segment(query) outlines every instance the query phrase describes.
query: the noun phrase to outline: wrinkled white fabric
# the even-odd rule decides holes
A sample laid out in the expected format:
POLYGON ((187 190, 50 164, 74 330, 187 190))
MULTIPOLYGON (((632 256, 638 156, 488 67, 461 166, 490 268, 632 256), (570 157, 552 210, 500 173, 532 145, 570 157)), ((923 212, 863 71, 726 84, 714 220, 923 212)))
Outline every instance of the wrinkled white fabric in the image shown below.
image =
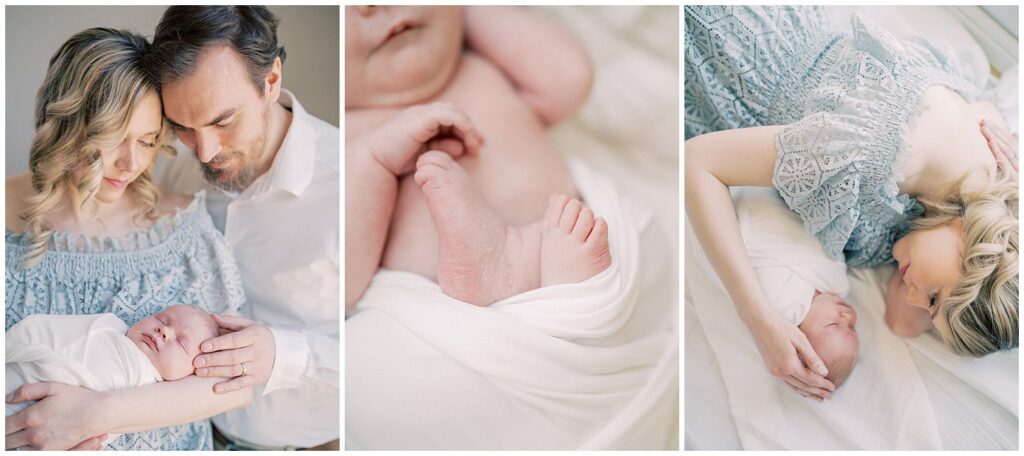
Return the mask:
POLYGON ((436 283, 410 272, 379 271, 359 305, 360 311, 346 322, 347 343, 379 344, 346 352, 346 434, 348 449, 603 449, 656 447, 673 433, 677 387, 678 341, 674 331, 649 332, 626 338, 622 334, 637 305, 639 262, 638 231, 648 217, 636 216, 608 179, 573 161, 571 167, 578 190, 594 212, 608 220, 612 266, 582 283, 557 285, 528 291, 485 307, 472 306, 444 295, 436 283), (381 362, 384 353, 402 357, 403 369, 380 374, 394 362, 381 362), (414 383, 393 376, 402 375, 415 375, 414 383), (367 340, 368 331, 377 334, 373 341, 367 340))
MULTIPOLYGON (((160 374, 145 355, 126 334, 129 327, 112 313, 90 315, 31 315, 26 317, 8 331, 5 338, 5 394, 9 394, 23 384, 39 382, 56 382, 83 387, 96 391, 105 391, 145 385, 162 381, 160 374)), ((6 404, 6 416, 12 415, 32 403, 6 404)), ((106 442, 112 441, 119 435, 110 435, 106 442)))

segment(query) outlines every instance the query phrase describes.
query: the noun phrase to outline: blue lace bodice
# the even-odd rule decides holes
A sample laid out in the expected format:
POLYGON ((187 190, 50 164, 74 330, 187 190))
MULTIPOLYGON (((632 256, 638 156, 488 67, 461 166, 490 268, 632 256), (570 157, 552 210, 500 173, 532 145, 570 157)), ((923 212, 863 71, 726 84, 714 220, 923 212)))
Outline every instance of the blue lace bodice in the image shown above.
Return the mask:
MULTIPOLYGON (((205 194, 199 191, 190 205, 158 220, 149 229, 118 238, 96 238, 61 232, 55 233, 42 261, 30 270, 23 269, 21 262, 28 249, 28 237, 25 233, 5 233, 6 295, 5 330, 29 314, 82 314, 113 313, 130 325, 171 305, 185 302, 213 313, 239 309, 245 299, 237 266, 223 237, 215 228, 205 206, 205 194)), ((212 434, 209 419, 145 432, 123 434, 108 445, 107 450, 212 450, 212 434)))
POLYGON ((773 7, 687 6, 685 24, 686 137, 726 129, 763 125, 788 125, 775 137, 776 160, 772 182, 788 205, 801 216, 807 231, 817 236, 829 254, 853 267, 890 263, 892 244, 910 229, 910 222, 924 211, 916 200, 899 192, 900 168, 908 148, 900 146, 907 122, 924 90, 933 85, 945 85, 970 100, 978 98, 978 89, 969 83, 964 70, 946 53, 921 38, 898 38, 855 14, 852 21, 852 35, 833 31, 823 7, 773 7))

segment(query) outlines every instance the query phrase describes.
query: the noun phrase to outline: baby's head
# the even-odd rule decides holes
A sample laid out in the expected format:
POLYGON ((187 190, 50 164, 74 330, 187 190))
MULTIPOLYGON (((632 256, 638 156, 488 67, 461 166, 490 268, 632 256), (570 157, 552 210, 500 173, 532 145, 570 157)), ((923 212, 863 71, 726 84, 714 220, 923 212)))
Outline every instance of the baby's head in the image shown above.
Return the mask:
POLYGON ((449 6, 345 6, 345 78, 346 108, 358 108, 392 106, 404 106, 420 102, 437 93, 444 87, 453 74, 462 51, 463 36, 461 8, 449 6))
POLYGON ((857 315, 853 308, 843 302, 839 296, 831 293, 816 293, 812 300, 811 308, 799 327, 806 336, 813 349, 826 365, 828 372, 827 378, 838 388, 849 376, 859 356, 859 338, 855 329, 857 315))
POLYGON ((138 322, 128 330, 127 335, 149 359, 165 381, 169 381, 183 378, 194 373, 193 360, 200 352, 199 347, 202 342, 218 335, 218 326, 208 312, 186 305, 173 305, 138 322))

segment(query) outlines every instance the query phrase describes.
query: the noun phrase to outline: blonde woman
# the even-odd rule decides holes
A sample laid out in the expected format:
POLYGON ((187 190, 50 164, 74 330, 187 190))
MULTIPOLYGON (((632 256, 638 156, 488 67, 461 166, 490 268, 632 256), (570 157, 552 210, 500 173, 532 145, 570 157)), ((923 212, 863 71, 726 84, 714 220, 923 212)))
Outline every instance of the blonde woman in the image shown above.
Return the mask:
POLYGON ((953 352, 976 357, 1018 346, 1018 244, 1016 154, 1006 137, 999 113, 989 104, 978 102, 978 89, 966 81, 957 63, 923 39, 899 39, 855 15, 852 35, 838 33, 828 25, 827 10, 821 7, 761 7, 687 6, 685 12, 686 206, 689 222, 752 335, 769 370, 805 398, 828 399, 835 386, 826 379, 827 369, 799 330, 769 308, 743 249, 728 186, 774 186, 833 257, 844 259, 852 267, 896 264, 888 289, 886 321, 895 334, 910 336, 935 328, 953 352))
MULTIPOLYGON (((171 150, 169 130, 163 117, 156 79, 141 66, 148 44, 141 36, 113 29, 91 28, 72 36, 51 59, 45 79, 38 93, 29 173, 6 179, 6 306, 5 329, 31 314, 77 314, 114 313, 129 325, 172 305, 184 302, 214 313, 237 309, 245 300, 236 266, 225 241, 206 212, 203 193, 190 196, 159 191, 150 180, 156 153, 171 150)), ((61 414, 57 420, 99 425, 93 434, 128 432, 107 445, 107 449, 160 450, 212 449, 212 433, 208 417, 251 401, 251 388, 220 396, 211 390, 218 379, 191 377, 141 388, 134 397, 123 392, 95 393, 103 402, 78 401, 81 412, 61 414)), ((97 449, 103 435, 81 442, 65 442, 24 430, 34 408, 52 405, 44 400, 6 419, 6 448, 44 449, 36 445, 97 449)), ((81 389, 58 384, 35 384, 14 393, 13 403, 58 392, 74 397, 81 389)))

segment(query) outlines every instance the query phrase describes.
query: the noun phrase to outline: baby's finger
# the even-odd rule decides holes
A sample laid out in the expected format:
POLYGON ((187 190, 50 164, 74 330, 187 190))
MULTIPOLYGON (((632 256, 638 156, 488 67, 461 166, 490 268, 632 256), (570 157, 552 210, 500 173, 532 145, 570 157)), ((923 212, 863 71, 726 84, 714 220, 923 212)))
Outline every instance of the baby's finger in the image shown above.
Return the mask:
POLYGON ((457 158, 463 155, 465 151, 465 147, 461 141, 453 138, 432 139, 427 146, 427 150, 439 150, 448 154, 453 158, 457 158))
POLYGON ((214 385, 214 392, 218 394, 226 393, 252 386, 256 383, 255 377, 248 375, 237 377, 214 385))
POLYGON ((197 368, 239 365, 243 362, 252 362, 254 358, 254 349, 250 346, 238 349, 224 350, 197 356, 194 360, 194 366, 197 368))

